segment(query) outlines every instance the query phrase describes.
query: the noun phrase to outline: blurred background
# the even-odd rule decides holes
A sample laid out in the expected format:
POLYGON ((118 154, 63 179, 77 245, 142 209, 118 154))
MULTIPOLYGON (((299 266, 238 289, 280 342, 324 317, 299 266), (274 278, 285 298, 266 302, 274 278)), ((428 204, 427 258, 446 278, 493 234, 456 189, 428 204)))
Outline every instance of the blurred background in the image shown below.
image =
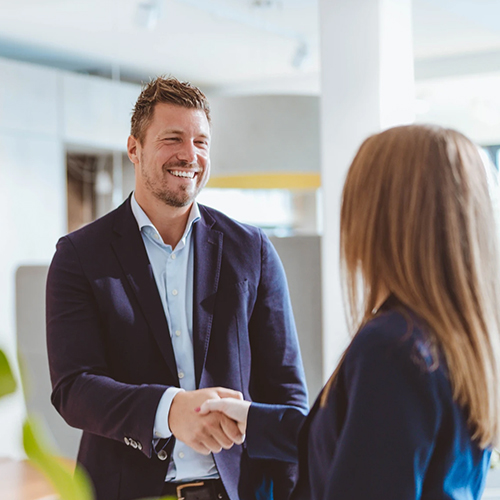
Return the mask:
MULTIPOLYGON (((133 189, 133 167, 125 154, 131 111, 143 83, 160 74, 172 75, 200 86, 211 102, 213 126, 212 179, 198 200, 235 218, 265 228, 279 251, 288 275, 311 395, 314 399, 346 340, 336 272, 336 239, 339 192, 349 159, 364 136, 388 125, 411 121, 436 123, 458 129, 478 143, 498 166, 500 133, 500 0, 85 0, 0 0, 0 345, 14 360, 18 349, 29 380, 27 406, 45 415, 51 436, 63 454, 74 457, 78 433, 66 427, 50 407, 44 333, 44 287, 46 272, 59 237, 97 218, 120 204, 133 189), (393 114, 404 110, 405 118, 393 114)), ((27 408, 20 393, 0 401, 0 456, 21 458, 20 424, 27 408)), ((484 498, 495 498, 500 491, 493 480, 484 498)))

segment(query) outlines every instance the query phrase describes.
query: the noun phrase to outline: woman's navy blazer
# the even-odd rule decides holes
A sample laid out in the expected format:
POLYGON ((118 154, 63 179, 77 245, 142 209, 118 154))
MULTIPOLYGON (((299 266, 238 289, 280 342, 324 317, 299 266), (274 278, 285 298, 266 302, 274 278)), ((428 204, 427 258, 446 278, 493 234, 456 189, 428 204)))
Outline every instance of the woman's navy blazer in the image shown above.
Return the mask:
MULTIPOLYGON (((355 337, 347 352, 337 378, 323 407, 317 400, 305 422, 299 411, 288 408, 268 409, 267 425, 260 435, 267 440, 259 449, 249 448, 252 453, 293 457, 293 444, 299 426, 303 423, 299 439, 299 481, 292 495, 293 500, 473 500, 481 498, 491 454, 489 450, 482 450, 471 437, 465 412, 453 399, 445 361, 440 357, 438 367, 433 366, 428 329, 408 310, 388 307, 389 301, 378 316, 366 324, 355 337)), ((262 425, 262 421, 257 423, 249 413, 249 426, 262 425)))

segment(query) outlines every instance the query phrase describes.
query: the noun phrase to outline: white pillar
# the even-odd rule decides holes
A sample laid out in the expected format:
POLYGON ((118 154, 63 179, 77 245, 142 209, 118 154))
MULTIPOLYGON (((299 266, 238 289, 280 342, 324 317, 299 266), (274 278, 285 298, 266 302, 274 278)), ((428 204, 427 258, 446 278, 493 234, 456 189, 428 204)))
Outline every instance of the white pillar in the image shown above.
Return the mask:
POLYGON ((414 121, 414 87, 411 12, 411 0, 320 0, 321 58, 322 73, 321 116, 322 162, 322 183, 324 206, 324 230, 322 242, 323 314, 323 373, 325 379, 329 377, 348 341, 348 337, 341 290, 339 266, 339 236, 341 193, 348 167, 361 143, 367 136, 387 127, 414 121))

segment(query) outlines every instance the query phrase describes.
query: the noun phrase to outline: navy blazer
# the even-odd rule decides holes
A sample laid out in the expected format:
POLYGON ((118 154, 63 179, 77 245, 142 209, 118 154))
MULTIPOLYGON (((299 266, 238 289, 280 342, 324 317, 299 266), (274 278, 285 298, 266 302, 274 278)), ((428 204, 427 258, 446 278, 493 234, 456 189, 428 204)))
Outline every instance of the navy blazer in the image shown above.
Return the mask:
POLYGON ((453 399, 445 361, 441 356, 438 368, 434 370, 427 328, 408 310, 394 304, 392 298, 386 304, 382 313, 364 326, 351 343, 325 406, 321 406, 319 397, 306 420, 294 409, 268 407, 265 421, 252 422, 276 438, 261 444, 255 455, 287 457, 294 453, 293 442, 285 442, 297 435, 297 427, 302 425, 299 438, 299 477, 297 486, 292 495, 292 500, 479 500, 483 490, 491 453, 481 449, 471 437, 465 412, 453 399))
MULTIPOLYGON (((179 386, 174 355, 164 311, 140 232, 131 210, 129 199, 117 209, 91 224, 60 239, 49 272, 47 286, 47 336, 54 405, 69 425, 84 430, 77 461, 90 473, 98 500, 127 500, 160 495, 169 462, 164 455, 173 449, 173 439, 153 447, 153 427, 158 402, 169 386, 179 386), (136 443, 138 447, 127 446, 126 441, 136 443)), ((211 208, 200 205, 201 218, 193 227, 194 263, 193 335, 196 380, 198 388, 221 386, 241 391, 247 400, 295 406, 305 411, 307 399, 303 369, 284 271, 274 248, 260 229, 238 223, 211 208)), ((259 460, 250 457, 246 449, 256 437, 248 431, 246 443, 214 456, 219 473, 231 500, 252 500, 259 494, 268 495, 273 490, 275 499, 286 499, 293 485, 296 465, 291 463, 259 460)))

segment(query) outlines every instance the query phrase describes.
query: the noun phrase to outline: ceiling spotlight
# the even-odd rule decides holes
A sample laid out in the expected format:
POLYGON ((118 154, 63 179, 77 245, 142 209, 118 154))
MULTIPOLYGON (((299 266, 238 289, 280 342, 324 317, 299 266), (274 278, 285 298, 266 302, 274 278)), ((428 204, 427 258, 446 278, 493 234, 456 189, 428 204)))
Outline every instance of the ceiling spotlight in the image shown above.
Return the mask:
POLYGON ((280 3, 275 0, 252 0, 251 2, 251 6, 257 8, 270 8, 279 4, 277 3, 280 3))
POLYGON ((297 46, 292 58, 291 64, 295 69, 300 69, 306 60, 309 53, 309 47, 306 42, 302 40, 297 46))
POLYGON ((160 17, 161 13, 160 2, 159 0, 144 0, 138 3, 136 12, 135 21, 136 25, 142 28, 145 28, 149 30, 153 30, 156 26, 160 17))
POLYGON ((250 2, 250 6, 256 9, 265 9, 282 8, 284 3, 280 0, 253 0, 250 2))

